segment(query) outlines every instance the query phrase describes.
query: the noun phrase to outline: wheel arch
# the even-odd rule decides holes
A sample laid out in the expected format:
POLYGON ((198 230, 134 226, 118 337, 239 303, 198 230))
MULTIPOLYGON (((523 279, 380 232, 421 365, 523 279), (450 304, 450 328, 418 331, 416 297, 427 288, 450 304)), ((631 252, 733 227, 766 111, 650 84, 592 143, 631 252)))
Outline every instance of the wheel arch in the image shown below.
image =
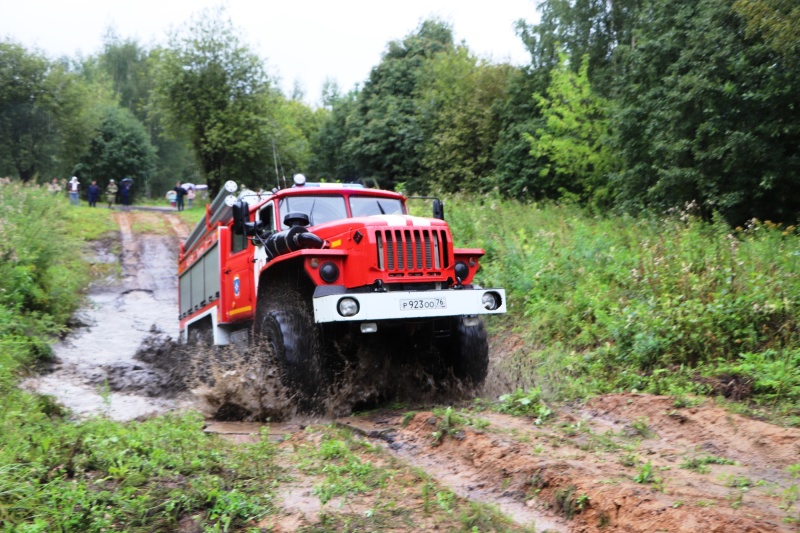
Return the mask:
POLYGON ((258 285, 257 298, 267 297, 270 290, 280 286, 288 287, 297 290, 306 302, 310 304, 316 286, 305 271, 303 257, 298 257, 269 264, 262 271, 259 276, 258 285))

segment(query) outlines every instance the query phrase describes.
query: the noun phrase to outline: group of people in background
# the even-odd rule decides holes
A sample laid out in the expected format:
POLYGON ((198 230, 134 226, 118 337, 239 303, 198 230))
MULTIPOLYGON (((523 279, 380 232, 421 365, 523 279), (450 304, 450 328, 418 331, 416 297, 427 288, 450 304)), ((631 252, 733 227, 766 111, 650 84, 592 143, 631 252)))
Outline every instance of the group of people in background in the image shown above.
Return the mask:
MULTIPOLYGON (((124 179, 119 185, 114 179, 110 179, 105 189, 105 197, 109 209, 119 202, 123 206, 131 206, 131 195, 132 183, 130 179, 124 179)), ((182 184, 179 180, 173 189, 168 192, 166 196, 173 207, 180 211, 184 210, 184 204, 191 209, 196 195, 195 186, 191 184, 182 184)), ((48 190, 54 194, 59 194, 63 190, 67 191, 71 205, 80 206, 81 183, 77 177, 73 176, 69 181, 60 181, 54 177, 48 185, 48 190)), ((87 198, 89 207, 96 207, 103 192, 96 180, 92 180, 86 191, 87 198)))
MULTIPOLYGON (((116 204, 119 196, 120 203, 124 206, 131 206, 131 182, 123 180, 121 188, 117 184, 114 179, 110 179, 105 191, 106 200, 110 210, 116 204)), ((72 205, 78 206, 80 202, 79 197, 81 186, 80 182, 75 175, 70 180, 66 182, 65 187, 72 205)), ((89 207, 96 207, 97 203, 100 198, 102 191, 96 180, 93 180, 86 190, 89 207)), ((63 187, 59 182, 57 178, 53 178, 48 185, 48 189, 51 193, 56 194, 60 193, 63 187)))
POLYGON ((188 184, 183 186, 179 180, 173 189, 167 192, 166 196, 172 206, 177 208, 178 212, 184 210, 184 196, 189 208, 192 208, 196 193, 194 187, 188 184))

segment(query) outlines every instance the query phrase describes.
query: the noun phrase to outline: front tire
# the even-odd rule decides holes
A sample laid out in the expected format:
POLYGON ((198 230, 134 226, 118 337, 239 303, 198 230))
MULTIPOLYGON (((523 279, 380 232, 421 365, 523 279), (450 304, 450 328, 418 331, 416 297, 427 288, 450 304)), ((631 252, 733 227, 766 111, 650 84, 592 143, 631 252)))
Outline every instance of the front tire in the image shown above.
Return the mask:
POLYGON ((254 325, 254 338, 259 348, 270 350, 278 367, 282 384, 297 396, 300 407, 304 410, 313 410, 316 403, 315 398, 325 391, 327 384, 324 374, 319 351, 319 333, 309 308, 304 302, 300 293, 291 289, 275 289, 259 294, 254 325))
POLYGON ((481 386, 486 378, 488 371, 489 355, 487 335, 482 320, 478 319, 478 323, 473 326, 466 326, 462 317, 457 317, 451 320, 451 337, 441 340, 441 351, 446 365, 452 368, 453 375, 463 382, 468 382, 475 386, 481 386))

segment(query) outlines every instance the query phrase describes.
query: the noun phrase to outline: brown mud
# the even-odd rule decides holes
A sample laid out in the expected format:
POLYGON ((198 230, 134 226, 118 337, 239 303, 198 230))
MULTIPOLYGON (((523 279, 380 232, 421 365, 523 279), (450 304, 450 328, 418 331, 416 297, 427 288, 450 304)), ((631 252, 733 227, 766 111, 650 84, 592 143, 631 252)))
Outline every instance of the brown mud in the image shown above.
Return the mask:
MULTIPOLYGON (((236 443, 253 441, 264 424, 253 420, 273 420, 268 432, 279 448, 290 449, 315 437, 303 430, 307 424, 334 421, 381 445, 394 458, 423 471, 462 497, 495 505, 521 529, 586 532, 649 531, 722 532, 799 531, 800 432, 730 413, 709 400, 692 407, 677 407, 672 398, 639 394, 611 394, 574 405, 552 406, 553 416, 544 422, 487 412, 460 412, 448 423, 433 405, 453 405, 477 392, 468 388, 442 386, 422 369, 386 363, 385 350, 398 350, 396 345, 358 354, 358 364, 342 367, 334 394, 327 394, 323 409, 313 416, 298 416, 266 349, 216 348, 178 345, 176 260, 178 237, 186 237, 186 228, 178 218, 168 214, 127 212, 116 215, 121 233, 93 250, 98 263, 119 262, 121 276, 98 281, 90 290, 88 307, 76 316, 76 329, 53 347, 57 361, 49 372, 25 381, 26 388, 54 396, 78 417, 101 415, 125 421, 180 409, 202 410, 209 419, 207 429, 236 443), (152 217, 168 217, 172 235, 134 234, 135 221, 152 226, 152 217), (371 410, 359 417, 345 415, 387 399, 387 386, 393 400, 405 403, 402 411, 371 410)), ((336 512, 311 495, 312 481, 287 465, 295 480, 281 495, 281 512, 266 525, 277 532, 314 528, 322 512, 336 512)), ((507 366, 492 365, 482 395, 490 400, 515 388, 533 386, 507 366)), ((492 345, 494 362, 524 349, 495 339, 492 345)), ((347 509, 370 509, 369 494, 350 497, 347 509)), ((397 495, 397 505, 413 509, 418 503, 397 495)))

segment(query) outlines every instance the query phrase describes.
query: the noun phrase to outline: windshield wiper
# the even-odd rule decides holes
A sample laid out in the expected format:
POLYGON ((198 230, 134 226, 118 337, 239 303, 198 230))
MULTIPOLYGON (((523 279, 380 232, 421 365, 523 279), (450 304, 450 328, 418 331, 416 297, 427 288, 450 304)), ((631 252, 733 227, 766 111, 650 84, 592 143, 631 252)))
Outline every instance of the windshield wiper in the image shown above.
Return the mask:
POLYGON ((316 201, 315 197, 312 202, 312 204, 309 210, 310 225, 312 226, 314 225, 314 221, 313 212, 315 205, 316 201))

